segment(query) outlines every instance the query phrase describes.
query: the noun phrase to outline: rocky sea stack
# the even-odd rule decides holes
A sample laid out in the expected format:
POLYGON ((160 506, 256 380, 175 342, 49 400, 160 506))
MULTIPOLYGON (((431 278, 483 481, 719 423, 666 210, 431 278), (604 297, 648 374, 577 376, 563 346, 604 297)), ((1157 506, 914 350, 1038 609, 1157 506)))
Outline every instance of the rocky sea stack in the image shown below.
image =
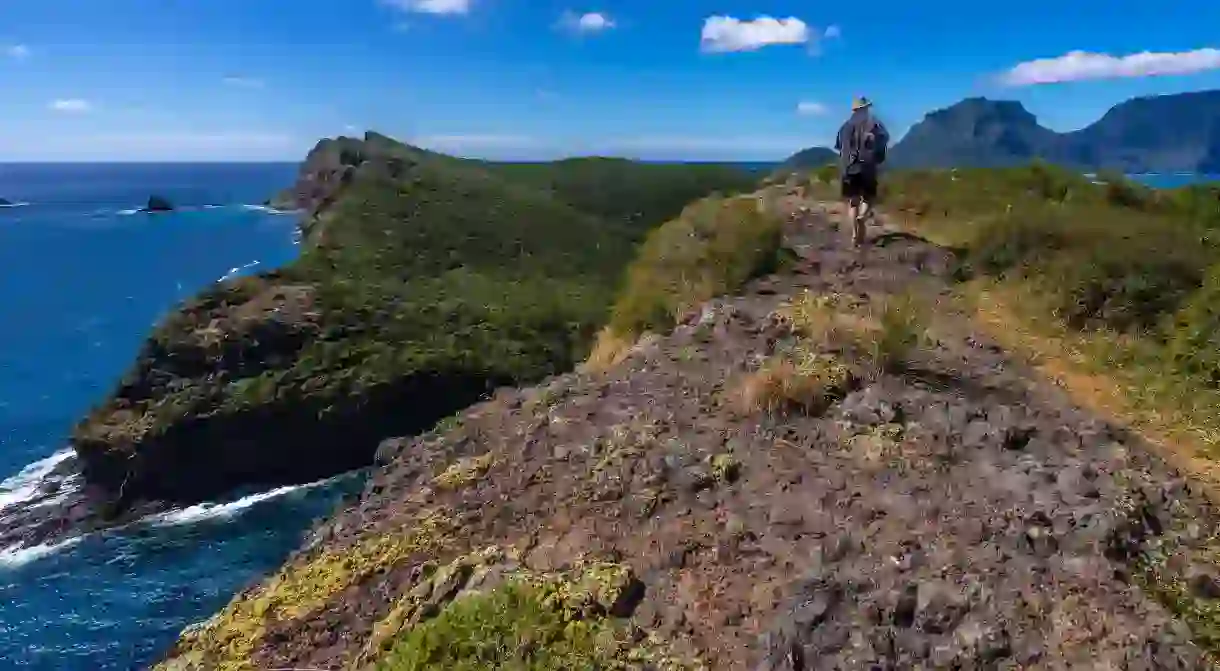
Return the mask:
POLYGON ((173 205, 167 198, 156 195, 151 195, 148 200, 146 206, 140 209, 141 212, 150 213, 169 212, 175 209, 173 205))
POLYGON ((636 238, 693 199, 713 190, 732 190, 750 184, 750 176, 730 169, 657 166, 598 160, 512 166, 460 160, 414 148, 370 132, 364 139, 342 138, 321 141, 303 163, 297 183, 273 201, 278 206, 303 210, 304 250, 299 260, 276 272, 220 283, 182 306, 157 328, 114 393, 77 426, 71 439, 90 487, 117 512, 142 501, 194 502, 240 487, 311 481, 369 464, 381 438, 416 433, 503 385, 523 383, 570 368, 584 353, 603 316, 636 238))

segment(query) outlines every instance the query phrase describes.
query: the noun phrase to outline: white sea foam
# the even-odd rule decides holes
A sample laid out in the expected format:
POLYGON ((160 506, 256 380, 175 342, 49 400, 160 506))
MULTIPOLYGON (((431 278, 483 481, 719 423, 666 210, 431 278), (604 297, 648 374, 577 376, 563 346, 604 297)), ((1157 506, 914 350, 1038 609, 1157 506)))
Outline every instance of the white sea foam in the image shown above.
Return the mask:
POLYGON ((246 210, 251 211, 264 212, 262 213, 277 215, 285 215, 296 214, 300 212, 299 210, 283 210, 264 205, 244 204, 240 206, 246 210))
POLYGON ((217 280, 217 282, 222 282, 234 278, 243 271, 250 269, 260 264, 260 261, 256 260, 241 266, 232 268, 224 275, 217 280))
POLYGON ((334 478, 301 485, 285 486, 263 492, 256 493, 227 503, 203 503, 180 509, 159 513, 145 517, 140 521, 155 526, 175 526, 191 524, 207 520, 231 518, 256 505, 299 491, 311 489, 331 482, 334 478))
POLYGON ((13 202, 11 203, 0 204, 0 209, 7 209, 23 207, 31 205, 27 202, 13 202))
POLYGON ((18 568, 72 547, 83 540, 84 536, 78 536, 66 540, 27 547, 20 545, 11 546, 0 551, 0 568, 9 569, 18 568))
POLYGON ((39 487, 47 476, 61 463, 72 456, 72 450, 64 450, 44 459, 29 464, 18 473, 0 482, 0 511, 10 507, 36 498, 39 492, 39 487))
POLYGON ((131 208, 117 211, 116 214, 122 216, 129 216, 134 215, 140 213, 140 208, 131 208))

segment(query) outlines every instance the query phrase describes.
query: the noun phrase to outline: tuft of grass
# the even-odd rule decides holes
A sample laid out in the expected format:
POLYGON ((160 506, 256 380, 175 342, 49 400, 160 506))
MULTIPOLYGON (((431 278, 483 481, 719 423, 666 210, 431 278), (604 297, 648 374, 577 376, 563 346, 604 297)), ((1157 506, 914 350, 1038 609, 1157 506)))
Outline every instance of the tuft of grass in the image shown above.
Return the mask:
POLYGON ((850 390, 856 379, 851 370, 835 357, 799 347, 791 353, 774 356, 765 361, 759 370, 747 376, 740 384, 737 391, 738 409, 745 413, 766 412, 772 414, 783 414, 796 411, 811 415, 821 414, 850 390))
POLYGON ((635 343, 634 338, 629 338, 619 334, 607 326, 599 332, 591 353, 583 366, 584 370, 595 371, 604 371, 624 361, 629 355, 635 343))
POLYGON ((444 489, 458 489, 471 483, 480 478, 495 465, 495 455, 490 452, 478 456, 461 458, 450 465, 433 479, 433 484, 444 489))
POLYGON ((741 462, 729 453, 715 454, 709 458, 712 476, 719 482, 733 483, 739 476, 741 469, 741 462))
POLYGON ((801 339, 817 345, 829 347, 864 363, 876 372, 896 372, 912 358, 912 353, 917 349, 929 346, 932 342, 926 326, 931 323, 930 307, 926 301, 912 294, 879 297, 870 302, 859 301, 837 294, 819 294, 806 290, 779 308, 775 317, 801 339))

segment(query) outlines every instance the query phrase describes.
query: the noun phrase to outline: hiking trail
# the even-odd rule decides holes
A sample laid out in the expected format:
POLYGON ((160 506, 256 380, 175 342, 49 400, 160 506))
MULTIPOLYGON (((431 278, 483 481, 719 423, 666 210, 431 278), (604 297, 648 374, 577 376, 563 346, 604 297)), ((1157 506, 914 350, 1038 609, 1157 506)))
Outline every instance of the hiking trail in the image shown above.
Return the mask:
POLYGON ((878 223, 861 253, 850 249, 839 205, 787 198, 785 244, 798 256, 789 269, 752 281, 740 295, 712 300, 665 335, 646 337, 615 367, 562 374, 535 388, 502 390, 446 427, 421 437, 386 441, 362 499, 319 527, 295 564, 303 571, 337 553, 362 552, 369 539, 415 527, 439 514, 451 521, 441 542, 411 546, 354 583, 324 594, 302 612, 282 612, 251 645, 254 668, 360 668, 370 641, 410 626, 399 610, 403 597, 421 584, 425 560, 443 564, 491 545, 512 550, 476 571, 429 583, 433 607, 515 571, 556 572, 588 555, 627 565, 635 587, 611 599, 618 614, 710 669, 1109 668, 1158 669, 1208 668, 1208 661, 1187 624, 1161 604, 1181 597, 1212 605, 1220 590, 1215 566, 1206 561, 1218 520, 1207 499, 1122 428, 1096 418, 987 338, 948 299, 955 259, 945 249, 878 223), (743 412, 736 401, 741 382, 794 339, 776 312, 803 296, 829 296, 847 313, 905 293, 934 304, 927 345, 913 352, 900 371, 864 376, 820 413, 743 412))

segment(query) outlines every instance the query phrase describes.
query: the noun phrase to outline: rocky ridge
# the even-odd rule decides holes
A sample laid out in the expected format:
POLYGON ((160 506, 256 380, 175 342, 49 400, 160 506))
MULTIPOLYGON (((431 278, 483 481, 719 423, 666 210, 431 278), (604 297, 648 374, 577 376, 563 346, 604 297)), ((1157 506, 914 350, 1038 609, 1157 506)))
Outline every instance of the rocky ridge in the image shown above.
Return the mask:
POLYGON ((757 279, 740 296, 717 299, 689 314, 671 334, 647 336, 616 366, 558 376, 535 388, 504 390, 423 437, 387 441, 377 450, 380 464, 360 501, 321 526, 280 573, 236 598, 221 614, 184 635, 160 669, 367 668, 378 659, 400 660, 418 651, 421 629, 521 576, 558 575, 576 585, 592 564, 611 575, 582 621, 616 620, 629 635, 606 655, 637 667, 787 670, 834 668, 1208 668, 1220 609, 1215 512, 1205 497, 1159 459, 1136 435, 1090 415, 974 329, 947 298, 954 256, 918 238, 886 229, 862 255, 850 252, 831 222, 837 209, 777 191, 764 194, 789 219, 786 243, 798 259, 788 271, 757 279), (936 306, 914 327, 921 345, 879 368, 833 333, 873 321, 878 305, 908 295, 936 306), (757 381, 777 356, 816 381, 800 410, 757 402, 757 381), (809 330, 809 314, 828 315, 835 328, 809 330))

